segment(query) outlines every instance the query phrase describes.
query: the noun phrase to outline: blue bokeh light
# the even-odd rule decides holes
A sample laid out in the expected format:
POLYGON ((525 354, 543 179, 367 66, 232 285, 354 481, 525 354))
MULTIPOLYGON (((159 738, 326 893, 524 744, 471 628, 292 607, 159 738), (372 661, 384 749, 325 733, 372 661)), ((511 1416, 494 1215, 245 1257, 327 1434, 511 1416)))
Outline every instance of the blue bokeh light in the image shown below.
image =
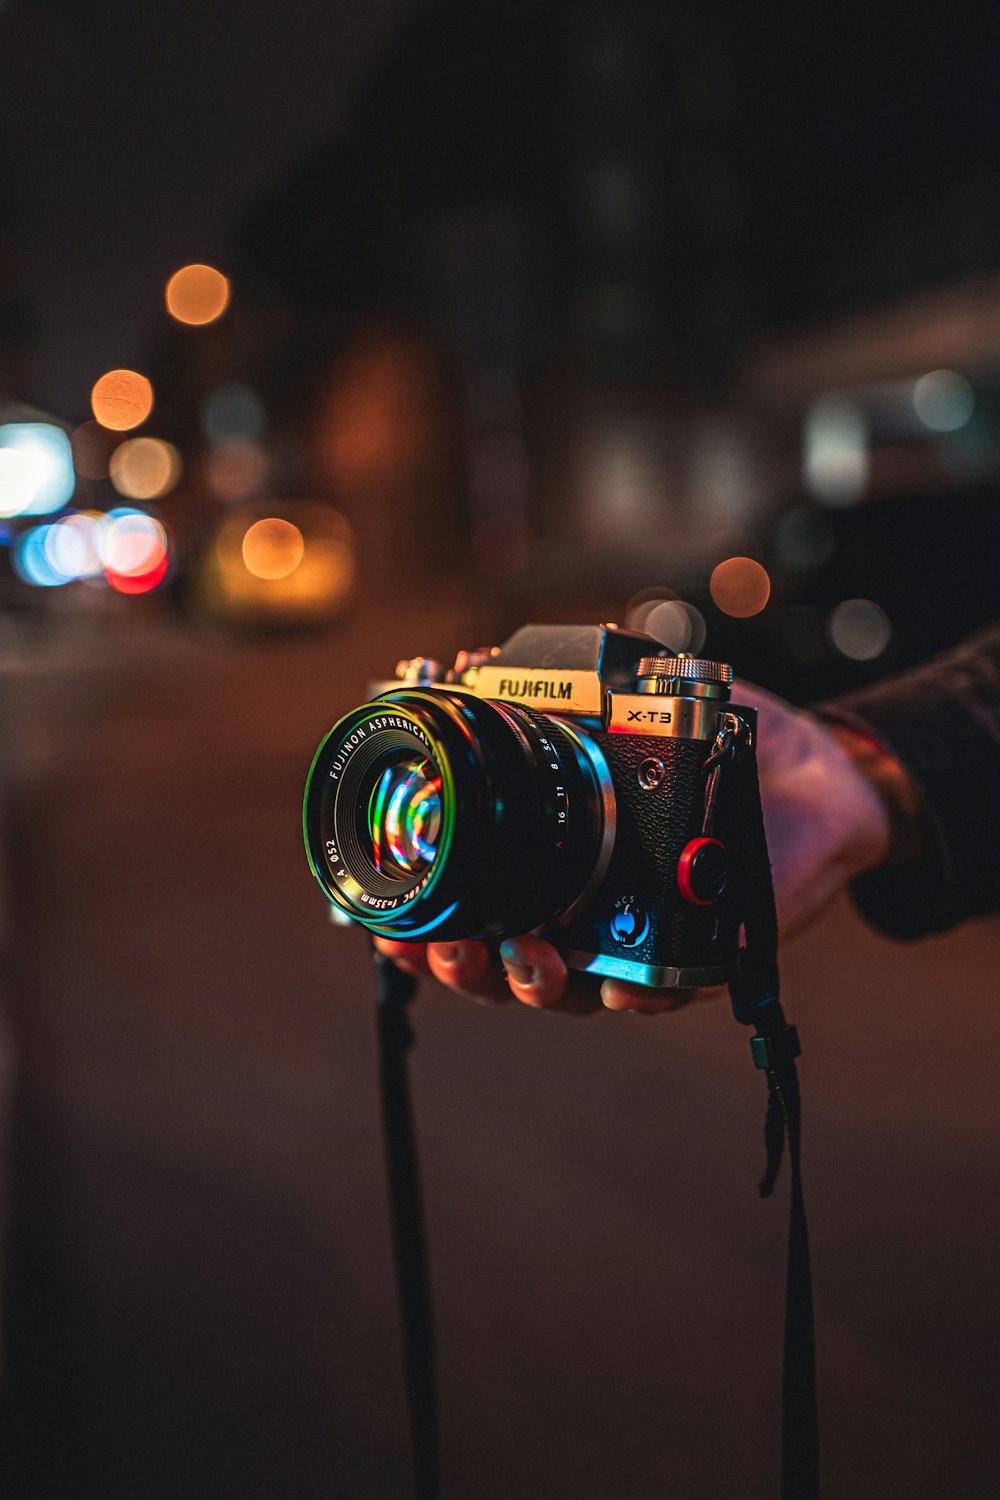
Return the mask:
POLYGON ((54 568, 47 554, 46 545, 52 526, 40 525, 20 534, 15 540, 12 551, 12 561, 15 572, 26 583, 41 587, 56 587, 66 583, 70 580, 54 568))

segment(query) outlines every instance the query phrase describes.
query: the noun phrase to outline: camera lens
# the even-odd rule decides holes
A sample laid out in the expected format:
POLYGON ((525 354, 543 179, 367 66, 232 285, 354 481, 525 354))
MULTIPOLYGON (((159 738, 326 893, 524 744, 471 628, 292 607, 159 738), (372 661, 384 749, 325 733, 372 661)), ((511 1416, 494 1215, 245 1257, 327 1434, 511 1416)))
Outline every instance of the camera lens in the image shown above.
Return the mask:
POLYGON ((321 744, 310 771, 304 802, 304 831, 311 867, 331 901, 372 931, 401 939, 502 938, 559 919, 604 875, 614 831, 614 801, 607 767, 598 748, 581 730, 514 704, 477 699, 470 694, 437 687, 396 690, 342 718, 321 744))
POLYGON ((408 879, 429 869, 437 854, 441 823, 441 777, 430 757, 399 751, 388 753, 384 768, 374 778, 367 811, 367 824, 375 870, 389 878, 408 879))

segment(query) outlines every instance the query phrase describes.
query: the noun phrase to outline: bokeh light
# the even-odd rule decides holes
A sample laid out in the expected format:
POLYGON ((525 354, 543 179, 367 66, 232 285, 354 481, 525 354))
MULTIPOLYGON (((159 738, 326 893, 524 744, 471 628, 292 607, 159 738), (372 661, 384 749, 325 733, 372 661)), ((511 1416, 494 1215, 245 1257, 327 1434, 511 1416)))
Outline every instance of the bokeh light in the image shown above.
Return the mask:
POLYGON ((45 556, 54 571, 67 582, 95 576, 101 572, 101 561, 98 549, 98 529, 103 517, 94 512, 77 512, 62 518, 47 528, 44 543, 45 556))
POLYGON ((233 440, 254 440, 260 437, 264 424, 264 410, 260 399, 252 389, 240 382, 228 382, 213 390, 203 403, 201 414, 202 429, 207 440, 212 443, 223 443, 233 440))
POLYGON ((200 263, 193 263, 179 269, 168 280, 165 291, 166 308, 177 321, 190 325, 205 325, 217 320, 227 308, 230 298, 230 285, 228 279, 214 267, 200 263))
POLYGON ((103 517, 98 528, 96 544, 107 582, 119 593, 133 595, 146 593, 156 588, 165 578, 169 562, 169 548, 167 534, 162 524, 148 513, 128 507, 118 507, 103 517))
POLYGON ((665 586, 652 586, 638 592, 627 604, 625 614, 626 628, 647 634, 672 651, 701 651, 707 635, 707 626, 703 615, 695 606, 679 598, 674 590, 665 586))
POLYGON ((816 402, 808 413, 805 431, 803 478, 808 491, 814 498, 830 506, 850 505, 860 498, 868 482, 870 465, 868 425, 863 411, 857 403, 842 397, 829 397, 816 402))
POLYGON ((770 594, 770 579, 764 567, 749 557, 732 557, 718 564, 711 574, 710 583, 711 596, 717 607, 724 613, 737 618, 748 618, 761 612, 767 604, 770 594))
POLYGON ((276 580, 284 578, 294 572, 301 562, 305 551, 305 543, 301 530, 291 522, 275 517, 258 520, 246 531, 242 543, 242 555, 247 570, 254 576, 263 580, 276 580))
POLYGON ((109 584, 116 592, 126 595, 141 595, 155 590, 163 581, 166 575, 168 566, 168 556, 165 551, 157 562, 144 572, 131 574, 125 574, 106 568, 105 575, 109 584))
POLYGON ((140 437, 123 441, 115 450, 110 459, 109 468, 112 485, 122 496, 137 500, 150 500, 158 498, 173 489, 179 480, 181 469, 181 459, 177 449, 170 443, 152 437, 140 437))
POLYGON ((655 585, 641 590, 631 597, 626 606, 624 613, 625 625, 627 629, 642 632, 646 629, 645 623, 649 613, 660 602, 676 600, 677 596, 674 590, 668 587, 655 585))
POLYGON ((35 468, 30 455, 14 447, 0 447, 0 515, 7 518, 19 515, 29 510, 36 491, 35 468))
POLYGON ((866 599, 856 598, 843 601, 831 612, 827 622, 827 635, 834 647, 844 655, 856 661, 870 661, 881 655, 891 640, 891 625, 885 612, 876 602, 866 599))
POLYGON ((126 369, 116 369, 107 372, 98 379, 91 392, 91 403, 94 416, 101 425, 115 431, 126 431, 138 426, 148 418, 153 406, 153 389, 149 380, 138 372, 126 369))
POLYGON ((244 513, 231 515, 221 528, 202 575, 203 603, 211 610, 222 612, 231 620, 286 622, 326 619, 343 608, 353 588, 356 570, 353 534, 345 517, 325 504, 288 501, 281 526, 291 528, 283 533, 272 532, 269 545, 266 532, 255 531, 255 518, 244 513), (278 563, 283 568, 280 576, 263 576, 249 567, 244 545, 249 537, 250 560, 256 568, 263 564, 266 574, 278 563), (301 546, 303 550, 297 565, 286 571, 301 546))
POLYGON ((103 578, 113 589, 124 594, 142 594, 156 588, 166 576, 169 565, 168 535, 160 522, 144 511, 121 507, 106 514, 94 511, 73 512, 54 522, 30 528, 15 538, 11 556, 14 570, 22 580, 37 587, 55 587, 77 580, 103 578))
POLYGON ((0 425, 0 516, 7 518, 16 516, 45 514, 66 505, 74 493, 76 482, 71 443, 65 431, 54 424, 41 422, 17 422, 0 425))
POLYGON ((52 527, 48 524, 33 527, 17 536, 12 549, 12 562, 15 572, 24 582, 39 587, 54 587, 63 585, 70 580, 53 566, 47 555, 46 542, 52 527))
POLYGON ((975 404, 974 392, 970 382, 958 372, 942 369, 927 373, 915 382, 912 397, 915 412, 925 426, 936 432, 946 433, 958 431, 968 423, 972 416, 975 404))
POLYGON ((106 572, 127 576, 141 576, 155 569, 167 554, 167 536, 162 524, 152 516, 142 511, 121 507, 109 512, 101 522, 97 542, 97 550, 106 572))
POLYGON ((704 617, 696 607, 682 600, 656 600, 645 616, 644 631, 673 652, 687 651, 698 653, 704 645, 707 634, 707 627, 704 617))

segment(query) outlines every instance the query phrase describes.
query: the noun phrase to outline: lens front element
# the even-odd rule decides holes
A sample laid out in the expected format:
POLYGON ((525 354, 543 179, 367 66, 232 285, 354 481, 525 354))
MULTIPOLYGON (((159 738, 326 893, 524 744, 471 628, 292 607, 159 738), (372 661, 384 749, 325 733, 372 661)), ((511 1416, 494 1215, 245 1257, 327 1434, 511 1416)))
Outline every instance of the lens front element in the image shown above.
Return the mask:
POLYGON ((438 852, 438 841, 442 826, 441 777, 433 763, 426 757, 400 750, 393 753, 376 780, 369 797, 367 820, 374 867, 383 877, 409 880, 429 870, 438 852))

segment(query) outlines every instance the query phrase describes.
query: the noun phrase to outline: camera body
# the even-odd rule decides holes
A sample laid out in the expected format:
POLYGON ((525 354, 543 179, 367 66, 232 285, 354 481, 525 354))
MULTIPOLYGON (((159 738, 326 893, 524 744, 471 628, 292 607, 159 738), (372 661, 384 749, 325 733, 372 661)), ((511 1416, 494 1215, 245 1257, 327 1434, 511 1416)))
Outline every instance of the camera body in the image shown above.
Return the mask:
POLYGON ((500 648, 459 654, 452 668, 421 658, 399 664, 395 681, 378 684, 378 697, 340 722, 317 751, 306 792, 304 822, 312 870, 341 912, 384 936, 417 942, 472 937, 495 939, 533 929, 557 945, 569 967, 655 987, 680 988, 722 983, 731 975, 739 924, 730 868, 739 840, 736 804, 726 766, 736 751, 754 753, 755 711, 729 703, 730 667, 668 650, 650 637, 613 626, 528 625, 518 630, 500 648))

